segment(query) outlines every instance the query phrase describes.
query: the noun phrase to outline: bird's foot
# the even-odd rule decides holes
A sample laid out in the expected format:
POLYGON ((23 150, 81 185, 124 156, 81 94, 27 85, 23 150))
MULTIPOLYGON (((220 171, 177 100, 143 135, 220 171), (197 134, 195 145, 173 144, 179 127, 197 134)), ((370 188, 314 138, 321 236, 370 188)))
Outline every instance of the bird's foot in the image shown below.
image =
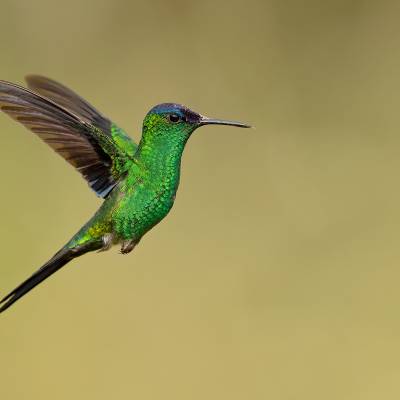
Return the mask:
POLYGON ((123 254, 127 254, 132 251, 137 244, 138 242, 132 239, 133 240, 126 240, 122 242, 122 246, 120 251, 122 255, 123 254))

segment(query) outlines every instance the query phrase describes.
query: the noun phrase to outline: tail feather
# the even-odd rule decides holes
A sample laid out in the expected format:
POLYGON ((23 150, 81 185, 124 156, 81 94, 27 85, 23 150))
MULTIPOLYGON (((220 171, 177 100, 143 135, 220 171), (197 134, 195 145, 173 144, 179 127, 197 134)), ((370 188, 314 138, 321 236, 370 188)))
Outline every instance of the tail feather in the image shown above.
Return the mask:
POLYGON ((101 242, 89 242, 85 244, 71 249, 65 247, 58 252, 36 272, 2 299, 0 301, 1 306, 0 309, 0 313, 6 310, 14 303, 40 283, 57 271, 73 259, 90 251, 101 248, 101 242))

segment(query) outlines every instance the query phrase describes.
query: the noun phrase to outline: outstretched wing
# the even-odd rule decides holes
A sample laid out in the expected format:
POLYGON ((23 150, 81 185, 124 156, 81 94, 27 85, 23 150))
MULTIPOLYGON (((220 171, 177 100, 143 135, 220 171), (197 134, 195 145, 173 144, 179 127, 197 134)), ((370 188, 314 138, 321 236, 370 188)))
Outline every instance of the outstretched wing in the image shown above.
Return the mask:
POLYGON ((28 75, 25 78, 29 88, 35 92, 49 99, 70 111, 82 119, 100 129, 105 133, 111 136, 114 141, 116 146, 120 148, 121 151, 133 156, 136 150, 137 146, 129 136, 120 128, 97 110, 80 96, 70 89, 56 81, 39 75, 28 75))
POLYGON ((0 80, 0 109, 35 133, 44 141, 79 171, 88 182, 91 188, 101 197, 105 198, 125 172, 132 159, 130 153, 117 144, 110 132, 105 132, 100 124, 96 125, 83 116, 79 116, 50 100, 20 86, 0 80))

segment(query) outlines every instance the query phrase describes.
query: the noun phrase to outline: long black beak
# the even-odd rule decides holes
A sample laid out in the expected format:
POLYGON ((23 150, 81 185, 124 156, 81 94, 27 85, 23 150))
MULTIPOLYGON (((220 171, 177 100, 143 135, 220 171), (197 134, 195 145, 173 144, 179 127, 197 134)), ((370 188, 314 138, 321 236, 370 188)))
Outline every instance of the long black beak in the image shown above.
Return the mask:
POLYGON ((224 120, 208 118, 209 117, 202 116, 201 119, 200 124, 201 126, 206 125, 213 124, 234 126, 244 128, 251 128, 251 126, 247 124, 235 121, 224 120))

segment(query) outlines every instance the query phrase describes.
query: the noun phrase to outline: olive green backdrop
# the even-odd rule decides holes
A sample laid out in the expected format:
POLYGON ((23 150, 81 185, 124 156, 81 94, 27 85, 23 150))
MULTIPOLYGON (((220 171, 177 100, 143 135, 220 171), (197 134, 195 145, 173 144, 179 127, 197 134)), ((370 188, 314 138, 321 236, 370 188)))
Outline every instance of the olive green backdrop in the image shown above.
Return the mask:
MULTIPOLYGON (((400 395, 400 89, 400 7, 397 1, 284 1, 280 0, 216 1, 37 1, 1 0, 0 5, 0 78, 21 83, 26 73, 41 73, 71 86, 138 139, 143 116, 153 104, 168 101, 181 102, 208 116, 236 119, 256 125, 254 130, 210 126, 197 131, 189 142, 183 158, 183 173, 175 207, 165 221, 149 233, 130 256, 120 256, 116 247, 107 253, 84 256, 52 277, 0 317, 0 399, 24 399, 259 400, 399 399, 400 395)), ((32 134, 6 116, 0 115, 1 149, 1 231, 0 293, 6 294, 56 252, 96 210, 100 202, 74 170, 32 134)))

